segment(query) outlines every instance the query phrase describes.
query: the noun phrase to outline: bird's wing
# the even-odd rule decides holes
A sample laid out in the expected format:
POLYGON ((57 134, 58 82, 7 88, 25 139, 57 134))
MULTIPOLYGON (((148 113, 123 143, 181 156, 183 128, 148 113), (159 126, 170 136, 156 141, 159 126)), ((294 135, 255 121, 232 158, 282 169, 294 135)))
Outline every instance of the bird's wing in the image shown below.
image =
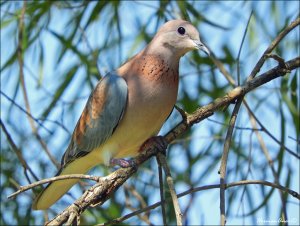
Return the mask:
POLYGON ((122 117, 125 110, 128 92, 126 81, 115 72, 111 72, 101 79, 94 90, 91 94, 73 133, 70 144, 62 159, 62 167, 71 162, 75 159, 83 156, 89 153, 94 149, 98 147, 106 141, 111 136, 122 117))
MULTIPOLYGON (((57 175, 82 174, 93 167, 94 163, 87 154, 92 151, 103 143, 110 137, 121 119, 126 107, 127 97, 127 84, 125 80, 114 72, 108 74, 99 82, 89 98, 82 114, 77 124, 72 136, 71 142, 62 159, 62 166, 57 175)), ((74 185, 79 179, 67 180, 55 181, 49 184, 36 198, 33 204, 33 209, 46 209, 54 203, 74 185)))

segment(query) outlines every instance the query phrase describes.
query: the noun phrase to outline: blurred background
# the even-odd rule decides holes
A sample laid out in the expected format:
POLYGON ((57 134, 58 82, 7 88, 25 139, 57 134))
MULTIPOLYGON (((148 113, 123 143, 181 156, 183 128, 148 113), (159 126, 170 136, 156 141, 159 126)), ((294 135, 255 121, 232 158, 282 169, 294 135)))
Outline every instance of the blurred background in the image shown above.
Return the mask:
MULTIPOLYGON (((77 185, 47 212, 33 211, 30 206, 35 195, 32 190, 20 194, 16 199, 8 200, 7 196, 17 190, 18 186, 25 185, 41 179, 54 176, 74 128, 91 91, 99 79, 108 72, 116 68, 143 48, 151 39, 162 24, 170 19, 183 18, 191 21, 198 29, 202 40, 222 63, 237 84, 243 84, 262 54, 279 32, 299 16, 299 1, 90 1, 1 1, 1 204, 1 225, 40 225, 47 219, 52 218, 79 197, 92 183, 86 181, 84 186, 77 185)), ((243 104, 239 112, 227 163, 227 182, 246 180, 264 180, 273 182, 278 178, 280 184, 299 193, 299 159, 289 153, 287 149, 299 155, 299 69, 257 88, 246 96, 249 107, 260 123, 256 122, 243 104), (267 129, 279 142, 267 135, 267 129)), ((201 186, 220 183, 219 167, 229 120, 234 105, 232 105, 198 124, 169 146, 167 157, 178 193, 201 186)), ((299 225, 300 201, 285 193, 281 202, 280 191, 261 185, 247 185, 226 189, 226 212, 228 225, 256 225, 261 220, 270 220, 278 226, 283 211, 287 212, 289 224, 299 225)), ((189 113, 234 89, 208 56, 195 50, 182 58, 180 66, 180 86, 177 105, 189 113)), ((136 175, 126 182, 104 206, 89 209, 82 214, 81 222, 84 226, 105 222, 160 201, 157 162, 153 159, 142 166, 136 175)), ((191 194, 179 199, 185 225, 218 225, 220 221, 220 189, 212 189, 191 194)), ((274 52, 286 60, 299 56, 299 25, 283 39, 274 52)), ((133 225, 162 225, 161 209, 157 208, 144 214, 130 218, 122 223, 133 225)), ((165 134, 182 120, 179 114, 175 109, 159 134, 165 134)), ((89 173, 97 175, 106 175, 113 170, 99 165, 89 173)), ((167 206, 168 224, 175 224, 175 217, 171 202, 167 206)), ((261 73, 277 65, 276 61, 268 59, 262 69, 261 73)))

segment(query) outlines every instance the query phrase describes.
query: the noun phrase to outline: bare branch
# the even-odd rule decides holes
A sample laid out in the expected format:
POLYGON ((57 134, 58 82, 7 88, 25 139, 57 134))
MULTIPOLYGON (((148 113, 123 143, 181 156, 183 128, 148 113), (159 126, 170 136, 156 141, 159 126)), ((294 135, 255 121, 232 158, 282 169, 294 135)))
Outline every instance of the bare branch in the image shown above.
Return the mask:
POLYGON ((187 118, 188 113, 176 105, 174 107, 180 114, 183 120, 186 120, 187 118))
POLYGON ((284 149, 290 154, 298 159, 300 159, 300 156, 296 153, 290 149, 288 148, 273 135, 272 134, 260 121, 255 115, 253 111, 251 110, 249 105, 246 103, 248 102, 244 102, 245 105, 249 113, 255 120, 259 125, 262 128, 259 130, 264 132, 279 145, 280 145, 280 147, 284 149))
POLYGON ((253 14, 253 12, 252 10, 248 19, 247 23, 242 39, 238 53, 237 60, 236 58, 237 64, 237 84, 240 85, 240 56, 242 49, 245 38, 248 30, 251 18, 253 14))
POLYGON ((166 215, 165 204, 164 199, 165 201, 164 192, 164 184, 162 172, 162 167, 159 161, 158 155, 157 157, 156 155, 158 166, 159 179, 160 191, 160 196, 162 204, 161 207, 163 223, 164 226, 167 226, 166 215))
POLYGON ((167 164, 165 156, 161 153, 160 152, 157 154, 157 158, 159 165, 161 165, 164 170, 165 174, 166 174, 166 178, 169 189, 171 195, 174 208, 175 212, 176 220, 178 226, 182 225, 182 215, 177 197, 174 185, 173 178, 172 178, 170 170, 167 164))
POLYGON ((229 125, 230 125, 227 131, 223 152, 221 160, 221 164, 219 172, 220 174, 220 186, 221 184, 220 191, 220 203, 221 221, 221 225, 225 225, 226 223, 225 208, 225 189, 226 175, 227 161, 231 142, 234 128, 238 113, 244 96, 241 96, 239 100, 238 98, 237 104, 236 104, 231 117, 229 125))
MULTIPOLYGON (((255 130, 262 131, 264 130, 259 128, 255 129, 250 127, 246 127, 236 126, 235 124, 234 129, 239 130, 245 130, 253 131, 255 130)), ((216 120, 208 118, 207 119, 207 120, 217 124, 222 125, 227 127, 231 126, 229 124, 220 122, 216 120)))
MULTIPOLYGON (((199 108, 193 113, 188 115, 186 120, 183 121, 176 126, 169 132, 164 137, 169 144, 171 142, 181 135, 196 123, 197 123, 212 115, 216 111, 224 107, 258 87, 274 79, 284 75, 288 71, 294 70, 296 68, 300 67, 300 57, 299 57, 285 63, 287 68, 283 68, 279 65, 264 73, 248 82, 243 86, 236 87, 224 96, 219 98, 207 105, 199 108)), ((60 225, 67 222, 71 212, 75 212, 79 215, 87 208, 92 205, 102 205, 124 182, 136 172, 139 165, 158 153, 158 150, 153 146, 142 152, 134 160, 136 163, 136 167, 123 169, 119 169, 107 176, 102 178, 99 183, 93 186, 88 190, 77 200, 70 206, 52 220, 46 223, 48 225, 60 225)), ((219 189, 220 185, 217 186, 219 189)), ((280 188, 276 185, 280 190, 280 188)))
POLYGON ((285 63, 284 59, 279 56, 276 54, 275 54, 269 53, 271 54, 266 54, 267 59, 268 58, 272 58, 278 62, 280 66, 284 68, 285 67, 285 63))
POLYGON ((15 143, 11 137, 11 136, 7 130, 4 124, 3 125, 1 118, 0 120, 0 124, 3 130, 10 145, 11 145, 12 149, 15 153, 18 158, 18 159, 22 165, 24 169, 24 172, 26 176, 29 183, 31 183, 30 182, 29 178, 27 174, 27 170, 29 171, 35 180, 39 180, 37 176, 35 174, 31 168, 27 163, 24 158, 22 153, 15 143))
MULTIPOLYGON (((24 21, 24 17, 26 10, 26 1, 24 1, 23 6, 21 11, 21 15, 19 21, 19 25, 18 29, 19 31, 18 40, 17 55, 19 66, 19 73, 20 81, 22 89, 26 110, 29 114, 26 116, 31 115, 31 110, 30 106, 27 92, 26 87, 24 72, 23 48, 23 39, 24 21)), ((33 133, 45 151, 47 155, 51 161, 56 167, 58 170, 60 166, 60 165, 55 159, 50 152, 46 144, 38 133, 37 129, 33 120, 32 117, 28 117, 29 123, 31 127, 33 133)))
POLYGON ((52 182, 54 181, 72 179, 85 179, 92 180, 98 182, 101 180, 101 177, 97 176, 86 175, 82 174, 72 174, 70 175, 65 175, 57 176, 41 180, 31 184, 25 186, 21 186, 18 191, 8 196, 9 200, 10 199, 25 191, 26 191, 40 185, 52 182))
POLYGON ((216 99, 211 103, 201 107, 191 114, 187 115, 187 120, 180 123, 165 136, 168 143, 169 143, 176 139, 180 135, 186 131, 194 124, 199 122, 212 115, 216 111, 224 107, 238 99, 240 97, 244 95, 258 87, 274 79, 284 75, 289 71, 293 70, 300 67, 300 57, 298 57, 286 62, 287 69, 280 67, 279 65, 273 68, 248 82, 244 85, 235 88, 229 92, 224 96, 216 99))
POLYGON ((211 52, 211 58, 213 62, 218 68, 222 74, 223 74, 226 79, 232 86, 236 86, 235 80, 232 77, 229 72, 228 72, 223 64, 220 60, 218 60, 214 53, 210 50, 211 52))
MULTIPOLYGON (((274 179, 276 184, 279 184, 279 176, 275 168, 273 161, 269 152, 261 135, 259 132, 260 131, 255 131, 258 141, 261 147, 261 149, 265 156, 271 169, 274 179)), ((281 199, 282 206, 284 211, 284 216, 283 216, 286 222, 287 219, 286 208, 286 204, 284 199, 283 192, 279 190, 280 195, 281 199)), ((246 103, 245 105, 249 113, 251 125, 255 128, 257 128, 257 126, 256 122, 254 118, 254 114, 250 114, 252 113, 250 109, 246 103)))
MULTIPOLYGON (((300 194, 297 192, 285 187, 271 182, 260 180, 244 180, 235 182, 229 183, 224 185, 226 189, 233 187, 240 186, 253 185, 257 184, 258 185, 262 185, 275 188, 287 193, 300 200, 300 194)), ((104 226, 109 225, 114 225, 119 224, 124 221, 132 217, 142 213, 147 212, 158 207, 162 205, 163 202, 157 202, 143 209, 141 209, 110 221, 98 225, 104 226)), ((209 185, 193 188, 190 189, 177 195, 178 198, 184 197, 184 196, 195 193, 200 191, 213 189, 220 188, 222 184, 216 184, 214 185, 209 185)), ((168 200, 168 199, 164 201, 165 202, 169 201, 168 200)))
POLYGON ((23 112, 29 117, 33 119, 36 123, 43 128, 52 135, 54 133, 51 131, 42 124, 39 119, 36 118, 31 114, 12 99, 1 90, 0 89, 0 93, 10 102, 18 108, 23 112))
POLYGON ((278 35, 269 46, 265 51, 262 56, 257 63, 251 73, 249 77, 248 76, 248 81, 254 78, 258 72, 259 72, 265 61, 268 57, 268 53, 269 55, 274 49, 287 34, 297 26, 300 24, 300 19, 299 17, 294 21, 281 32, 278 35))
MULTIPOLYGON (((126 207, 132 211, 136 211, 139 208, 145 208, 147 205, 146 201, 144 199, 140 193, 136 190, 134 186, 129 185, 125 183, 124 184, 123 186, 125 189, 126 202, 125 200, 126 207), (131 197, 128 197, 130 196, 126 194, 129 192, 138 200, 141 205, 140 207, 136 208, 135 208, 132 206, 131 197)), ((151 221, 149 219, 149 215, 147 214, 143 214, 145 215, 138 215, 138 218, 143 221, 148 225, 152 225, 151 221)))

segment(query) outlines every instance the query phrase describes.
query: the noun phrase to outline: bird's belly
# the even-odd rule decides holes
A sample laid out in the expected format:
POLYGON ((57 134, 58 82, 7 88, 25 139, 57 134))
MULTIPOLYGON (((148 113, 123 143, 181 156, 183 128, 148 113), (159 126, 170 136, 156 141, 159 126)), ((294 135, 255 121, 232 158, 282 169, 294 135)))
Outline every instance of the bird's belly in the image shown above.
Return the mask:
POLYGON ((177 89, 164 90, 164 95, 160 93, 160 90, 152 94, 153 96, 148 95, 148 97, 133 97, 134 93, 129 94, 127 107, 124 115, 111 137, 104 143, 101 149, 101 156, 107 164, 110 158, 120 158, 136 156, 138 153, 140 146, 149 138, 157 134, 170 113, 171 112, 176 101, 177 93, 177 89), (169 94, 167 97, 166 93, 169 94))
POLYGON ((113 151, 111 156, 117 158, 122 158, 137 155, 140 147, 147 139, 157 134, 167 117, 169 113, 162 112, 159 114, 160 109, 155 109, 147 109, 150 111, 144 111, 138 110, 134 112, 128 111, 118 126, 110 139, 106 143, 107 147, 113 147, 114 150, 109 150, 109 152, 113 151))

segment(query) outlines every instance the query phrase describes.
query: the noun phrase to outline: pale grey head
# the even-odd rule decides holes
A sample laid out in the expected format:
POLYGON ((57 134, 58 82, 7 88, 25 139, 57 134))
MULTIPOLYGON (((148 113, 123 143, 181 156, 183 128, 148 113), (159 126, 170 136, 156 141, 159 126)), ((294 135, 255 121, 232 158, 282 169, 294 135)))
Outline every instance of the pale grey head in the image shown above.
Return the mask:
POLYGON ((152 50, 160 51, 164 48, 169 50, 173 54, 178 57, 180 57, 192 50, 199 49, 203 51, 209 55, 209 50, 200 40, 199 32, 197 30, 190 22, 178 19, 169 21, 162 26, 157 33, 153 39, 152 44, 152 50))

